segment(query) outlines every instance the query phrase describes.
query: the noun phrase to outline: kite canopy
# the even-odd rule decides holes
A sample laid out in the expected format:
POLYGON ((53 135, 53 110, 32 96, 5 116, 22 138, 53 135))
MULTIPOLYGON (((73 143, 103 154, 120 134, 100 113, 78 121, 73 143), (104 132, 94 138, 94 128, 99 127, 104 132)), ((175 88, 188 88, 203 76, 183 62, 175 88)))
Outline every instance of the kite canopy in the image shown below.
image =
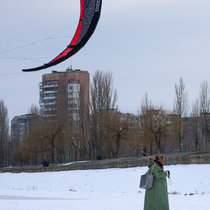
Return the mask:
POLYGON ((87 42, 90 38, 94 32, 100 17, 101 10, 102 0, 80 0, 81 9, 80 12, 80 17, 78 25, 75 33, 70 43, 65 50, 62 51, 59 55, 49 62, 41 66, 34 68, 27 69, 23 69, 22 71, 27 72, 32 71, 36 71, 48 68, 49 67, 56 65, 62 62, 70 57, 79 51, 87 42))

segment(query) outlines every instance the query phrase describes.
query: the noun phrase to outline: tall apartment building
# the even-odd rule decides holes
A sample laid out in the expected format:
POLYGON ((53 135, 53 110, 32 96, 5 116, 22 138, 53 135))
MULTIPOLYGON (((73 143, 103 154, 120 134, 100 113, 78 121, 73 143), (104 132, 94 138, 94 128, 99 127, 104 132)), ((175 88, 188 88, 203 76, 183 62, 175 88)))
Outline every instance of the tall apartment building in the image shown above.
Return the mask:
POLYGON ((54 71, 52 73, 43 75, 42 77, 42 81, 40 84, 40 107, 41 111, 45 117, 56 117, 58 114, 69 115, 71 114, 76 121, 79 116, 79 110, 81 106, 88 108, 89 104, 89 73, 86 71, 68 69, 64 72, 60 72, 54 71))

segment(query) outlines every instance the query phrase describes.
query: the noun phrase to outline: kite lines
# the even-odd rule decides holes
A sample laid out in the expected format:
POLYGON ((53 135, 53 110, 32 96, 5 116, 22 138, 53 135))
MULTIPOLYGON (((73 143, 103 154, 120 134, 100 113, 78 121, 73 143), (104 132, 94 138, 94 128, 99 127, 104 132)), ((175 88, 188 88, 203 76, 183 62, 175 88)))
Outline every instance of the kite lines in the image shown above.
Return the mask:
POLYGON ((98 23, 100 17, 102 2, 102 0, 80 0, 80 13, 79 22, 75 33, 69 45, 57 56, 52 60, 50 62, 46 63, 41 66, 33 68, 25 69, 22 70, 26 72, 35 71, 36 71, 48 68, 49 67, 56 65, 64 61, 78 52, 88 41, 94 32, 98 23))

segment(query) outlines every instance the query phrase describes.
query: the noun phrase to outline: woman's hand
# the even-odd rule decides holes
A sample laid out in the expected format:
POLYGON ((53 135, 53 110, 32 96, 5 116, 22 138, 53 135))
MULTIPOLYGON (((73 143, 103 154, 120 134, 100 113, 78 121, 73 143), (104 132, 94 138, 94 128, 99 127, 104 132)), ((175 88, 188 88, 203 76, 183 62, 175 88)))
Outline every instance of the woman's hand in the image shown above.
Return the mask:
POLYGON ((170 171, 168 170, 166 170, 166 174, 169 179, 170 177, 170 171))

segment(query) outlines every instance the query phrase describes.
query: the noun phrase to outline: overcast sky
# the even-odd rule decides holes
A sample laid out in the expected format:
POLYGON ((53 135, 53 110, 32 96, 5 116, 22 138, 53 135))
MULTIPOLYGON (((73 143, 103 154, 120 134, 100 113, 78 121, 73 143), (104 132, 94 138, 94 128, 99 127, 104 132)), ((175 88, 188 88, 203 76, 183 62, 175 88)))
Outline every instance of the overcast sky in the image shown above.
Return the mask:
POLYGON ((43 74, 50 73, 54 70, 64 71, 71 66, 75 69, 87 70, 92 76, 96 70, 109 71, 113 73, 115 87, 118 92, 118 103, 120 111, 137 113, 143 96, 147 92, 151 100, 157 105, 162 105, 168 109, 172 109, 175 95, 174 86, 182 76, 189 96, 192 101, 199 95, 200 83, 205 80, 210 81, 210 0, 103 0, 101 17, 95 32, 87 44, 75 55, 66 61, 58 65, 42 71, 30 73, 22 73, 21 69, 39 66, 49 61, 56 56, 69 44, 77 26, 79 15, 79 0, 9 0, 5 1, 0 0, 0 83, 0 97, 8 108, 10 120, 16 115, 28 114, 29 107, 33 104, 39 105, 39 83, 43 74))

